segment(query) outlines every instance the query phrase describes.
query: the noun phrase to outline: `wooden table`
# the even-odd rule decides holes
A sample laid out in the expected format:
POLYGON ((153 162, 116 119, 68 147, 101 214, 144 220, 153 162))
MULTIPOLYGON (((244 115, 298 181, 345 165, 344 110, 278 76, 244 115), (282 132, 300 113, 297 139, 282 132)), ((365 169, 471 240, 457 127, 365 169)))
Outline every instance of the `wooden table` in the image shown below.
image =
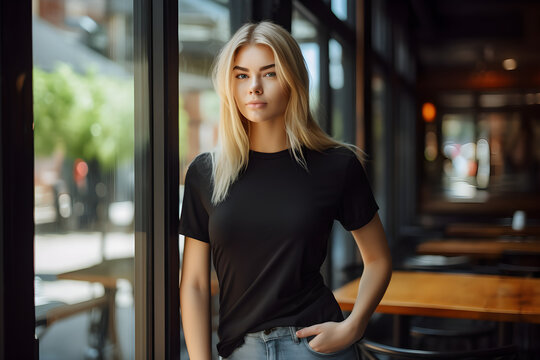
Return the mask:
MULTIPOLYGON (((376 311, 384 313, 410 315, 449 317, 518 322, 540 323, 540 279, 516 277, 487 275, 416 272, 395 271, 385 294, 376 311)), ((333 292, 341 308, 351 312, 356 298, 359 280, 358 278, 333 292)))
MULTIPOLYGON (((134 257, 128 257, 126 258, 108 259, 98 264, 85 268, 63 273, 58 275, 58 279, 74 280, 100 283, 106 288, 111 288, 116 289, 117 280, 122 279, 128 280, 134 287, 134 257)), ((219 292, 218 282, 216 273, 212 270, 211 275, 211 294, 214 295, 219 292)), ((180 279, 181 277, 181 270, 180 272, 180 279)))
POLYGON ((122 279, 128 280, 133 286, 134 280, 134 257, 126 257, 128 258, 109 259, 92 266, 56 275, 59 280, 71 280, 101 283, 104 287, 104 297, 106 300, 99 317, 92 317, 89 333, 89 337, 97 338, 97 344, 90 344, 102 357, 106 341, 108 338, 114 347, 113 358, 118 359, 122 358, 120 352, 120 348, 117 344, 116 323, 115 311, 116 307, 115 301, 116 297, 117 280, 122 279))
MULTIPOLYGON (((108 337, 112 344, 116 345, 117 341, 115 317, 115 299, 117 283, 118 279, 124 279, 129 281, 133 288, 135 272, 133 257, 109 259, 98 264, 85 268, 59 274, 57 278, 63 280, 73 280, 99 283, 103 285, 105 289, 105 293, 104 297, 106 300, 100 317, 96 319, 96 326, 89 327, 98 331, 101 329, 102 331, 94 334, 98 340, 98 344, 96 344, 96 349, 101 355, 106 341, 108 337)), ((216 295, 219 291, 217 276, 213 270, 211 273, 211 295, 216 295)), ((118 346, 114 346, 114 358, 122 358, 118 346)))
POLYGON ((468 237, 489 238, 506 236, 525 237, 533 237, 537 238, 540 237, 540 226, 527 226, 522 230, 513 230, 511 226, 507 226, 487 223, 455 223, 447 225, 445 232, 446 236, 451 237, 468 237))
POLYGON ((521 252, 540 255, 540 241, 530 240, 525 240, 489 239, 434 239, 422 243, 418 245, 416 250, 418 254, 431 255, 443 255, 447 256, 464 255, 479 258, 496 259, 501 257, 504 252, 511 251, 521 252))
MULTIPOLYGON (((409 317, 405 315, 463 318, 487 320, 502 322, 515 322, 540 323, 540 279, 489 275, 459 274, 395 271, 385 294, 377 308, 377 312, 397 315, 395 323, 398 329, 394 329, 394 344, 398 346, 406 346, 408 342, 409 317)), ((339 288, 333 292, 342 310, 351 311, 356 300, 359 278, 339 288)), ((500 341, 506 344, 505 335, 509 330, 501 323, 500 341)))
POLYGON ((106 288, 116 288, 117 279, 124 279, 129 281, 133 286, 134 282, 134 257, 125 257, 127 258, 108 259, 95 265, 73 271, 62 273, 57 276, 58 279, 83 281, 100 283, 106 288))

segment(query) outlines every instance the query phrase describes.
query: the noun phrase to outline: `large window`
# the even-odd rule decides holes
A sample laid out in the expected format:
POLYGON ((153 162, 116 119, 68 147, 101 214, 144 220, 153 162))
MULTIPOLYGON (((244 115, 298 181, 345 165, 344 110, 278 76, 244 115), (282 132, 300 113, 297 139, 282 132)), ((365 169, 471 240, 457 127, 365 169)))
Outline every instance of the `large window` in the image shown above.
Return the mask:
POLYGON ((40 359, 79 359, 113 355, 118 359, 134 359, 134 303, 133 299, 134 275, 134 88, 133 61, 133 8, 116 2, 109 6, 103 1, 83 1, 70 0, 61 2, 33 1, 33 69, 35 169, 35 282, 36 334, 39 339, 40 359))
POLYGON ((0 336, 0 356, 12 359, 119 359, 179 357, 178 280, 178 121, 178 12, 177 3, 142 0, 126 1, 35 0, 3 3, 1 13, 2 95, 2 149, 1 153, 2 215, 0 303, 3 330, 0 336))

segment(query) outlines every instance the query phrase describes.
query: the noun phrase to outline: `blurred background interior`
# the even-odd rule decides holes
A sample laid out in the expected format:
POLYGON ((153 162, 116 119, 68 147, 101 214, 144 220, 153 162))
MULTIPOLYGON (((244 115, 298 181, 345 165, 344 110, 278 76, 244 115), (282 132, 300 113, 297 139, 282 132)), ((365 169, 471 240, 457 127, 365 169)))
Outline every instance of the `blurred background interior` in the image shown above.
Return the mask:
MULTIPOLYGON (((323 0, 312 1, 178 0, 180 209, 184 176, 191 159, 215 146, 219 113, 219 101, 210 81, 210 65, 218 50, 244 21, 257 16, 271 19, 289 28, 300 45, 310 72, 311 105, 321 126, 335 138, 360 145, 368 155, 366 166, 392 251, 395 271, 458 274, 472 276, 509 276, 530 281, 537 279, 540 272, 540 2, 531 0, 323 0)), ((134 56, 133 0, 32 0, 35 173, 35 310, 40 359, 135 359, 134 256, 135 241, 134 56)), ((522 359, 539 357, 538 335, 540 286, 531 282, 531 317, 524 316, 522 306, 514 310, 521 314, 514 318, 462 313, 403 316, 383 309, 374 316, 366 337, 383 344, 438 351, 473 350, 513 343, 522 359)), ((361 275, 362 261, 351 235, 335 223, 323 272, 328 285, 337 290, 361 275)), ((217 295, 213 298, 214 345, 217 340, 217 295)), ((181 332, 181 358, 188 359, 181 332)), ((179 236, 180 260, 184 238, 179 236)))

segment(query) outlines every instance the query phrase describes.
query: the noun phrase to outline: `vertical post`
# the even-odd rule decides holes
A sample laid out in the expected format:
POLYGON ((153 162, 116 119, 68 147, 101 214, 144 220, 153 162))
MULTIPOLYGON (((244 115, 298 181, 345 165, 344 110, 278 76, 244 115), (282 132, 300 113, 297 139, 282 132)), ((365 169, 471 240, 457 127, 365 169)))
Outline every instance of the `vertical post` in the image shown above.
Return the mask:
POLYGON ((162 0, 134 0, 135 63, 135 222, 135 252, 136 357, 150 359, 178 359, 180 351, 179 288, 179 252, 177 231, 179 212, 178 104, 178 2, 162 0))
POLYGON ((152 237, 153 231, 153 223, 151 217, 153 210, 153 177, 151 172, 152 164, 151 110, 152 106, 151 91, 151 66, 152 62, 151 51, 151 2, 147 0, 134 0, 134 69, 135 139, 134 143, 135 159, 134 167, 135 173, 135 280, 134 288, 135 322, 135 358, 140 359, 153 359, 153 289, 152 285, 153 265, 152 237))
POLYGON ((0 139, 0 337, 0 359, 33 359, 38 357, 38 347, 35 338, 34 289, 34 266, 33 249, 34 225, 33 219, 34 205, 34 182, 33 106, 32 79, 32 5, 30 0, 0 2, 0 139))
POLYGON ((153 171, 154 181, 153 244, 154 324, 154 355, 156 359, 179 359, 180 353, 179 282, 179 252, 178 233, 179 209, 179 153, 178 114, 179 110, 178 69, 179 44, 178 35, 178 1, 157 0, 152 3, 152 97, 153 171))

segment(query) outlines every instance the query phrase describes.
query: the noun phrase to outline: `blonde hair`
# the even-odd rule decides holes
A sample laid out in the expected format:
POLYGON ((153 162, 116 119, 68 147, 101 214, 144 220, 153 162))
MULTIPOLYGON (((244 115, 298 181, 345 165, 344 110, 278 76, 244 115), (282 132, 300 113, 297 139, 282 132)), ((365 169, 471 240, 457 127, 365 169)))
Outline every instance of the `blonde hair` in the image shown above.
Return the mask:
POLYGON ((235 56, 241 47, 258 44, 268 46, 273 52, 278 79, 288 92, 290 97, 284 115, 287 140, 295 160, 308 172, 307 166, 302 150, 302 146, 319 152, 331 147, 343 146, 354 152, 359 159, 363 160, 363 152, 356 146, 335 140, 321 129, 312 116, 309 105, 309 81, 308 72, 299 46, 290 33, 280 26, 268 21, 263 21, 255 24, 251 23, 243 25, 223 47, 218 54, 213 65, 213 84, 220 98, 220 117, 218 131, 218 144, 215 150, 211 152, 213 192, 211 202, 215 205, 226 198, 229 188, 237 179, 241 171, 247 167, 249 158, 249 120, 245 119, 237 107, 233 96, 232 81, 232 72, 235 56))

